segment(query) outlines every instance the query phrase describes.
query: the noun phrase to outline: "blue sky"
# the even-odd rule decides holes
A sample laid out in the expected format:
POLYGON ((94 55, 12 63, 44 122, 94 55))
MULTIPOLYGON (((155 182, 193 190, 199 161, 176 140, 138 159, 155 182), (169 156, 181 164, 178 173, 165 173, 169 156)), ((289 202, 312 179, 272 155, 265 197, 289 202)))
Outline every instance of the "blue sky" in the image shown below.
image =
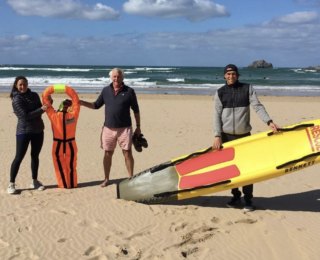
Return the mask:
POLYGON ((229 63, 234 63, 240 66, 246 66, 255 60, 264 59, 277 67, 302 67, 320 65, 320 0, 194 0, 76 0, 1 0, 0 5, 0 64, 116 65, 195 66, 223 66, 229 63))

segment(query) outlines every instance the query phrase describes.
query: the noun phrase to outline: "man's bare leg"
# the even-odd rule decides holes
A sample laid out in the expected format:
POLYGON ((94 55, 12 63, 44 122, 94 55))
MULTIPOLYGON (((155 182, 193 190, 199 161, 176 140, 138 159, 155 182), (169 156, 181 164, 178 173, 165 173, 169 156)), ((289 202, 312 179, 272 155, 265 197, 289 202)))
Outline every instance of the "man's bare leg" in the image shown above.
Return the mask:
POLYGON ((125 158, 125 162, 129 177, 132 177, 133 176, 134 166, 134 159, 132 154, 132 150, 131 149, 129 150, 122 150, 123 154, 125 158))
POLYGON ((112 157, 114 152, 112 151, 105 151, 105 153, 103 161, 104 170, 105 178, 103 182, 101 183, 101 187, 106 187, 108 185, 110 172, 111 167, 112 163, 112 157))

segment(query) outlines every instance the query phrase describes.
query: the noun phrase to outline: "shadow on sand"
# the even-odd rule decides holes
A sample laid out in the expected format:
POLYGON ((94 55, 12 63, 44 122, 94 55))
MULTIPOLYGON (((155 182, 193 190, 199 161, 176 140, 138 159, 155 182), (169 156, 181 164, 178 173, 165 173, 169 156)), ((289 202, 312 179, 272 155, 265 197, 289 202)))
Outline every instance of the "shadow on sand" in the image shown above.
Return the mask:
MULTIPOLYGON (((97 180, 95 181, 94 181, 78 183, 78 187, 76 188, 82 188, 96 186, 100 186, 100 184, 104 181, 102 180, 97 180)), ((111 185, 116 184, 116 185, 125 179, 127 178, 120 178, 118 179, 113 179, 109 181, 109 185, 107 186, 111 185)), ((54 189, 58 188, 56 184, 52 185, 45 185, 46 189, 54 189)))
MULTIPOLYGON (((266 210, 289 211, 297 211, 316 212, 320 212, 320 190, 319 189, 315 190, 292 194, 288 194, 274 197, 254 197, 253 201, 258 210, 266 210)), ((231 195, 229 196, 220 196, 200 197, 178 201, 173 201, 164 204, 167 205, 195 205, 204 207, 208 207, 225 208, 227 203, 230 199, 231 195)))
MULTIPOLYGON (((316 212, 320 212, 320 189, 319 189, 309 191, 272 197, 254 197, 253 201, 255 206, 256 206, 256 210, 266 210, 289 211, 297 211, 316 212)), ((164 205, 175 205, 179 206, 190 205, 205 207, 224 208, 226 207, 226 203, 231 199, 231 193, 230 196, 205 196, 188 199, 177 201, 178 200, 160 204, 164 205)), ((98 181, 83 182, 78 184, 78 188, 84 188, 94 186, 98 186, 102 183, 102 179, 98 181)), ((117 185, 126 178, 111 179, 109 185, 117 185)), ((46 189, 50 189, 57 188, 57 185, 46 185, 46 189)), ((18 195, 22 191, 18 191, 18 195)))

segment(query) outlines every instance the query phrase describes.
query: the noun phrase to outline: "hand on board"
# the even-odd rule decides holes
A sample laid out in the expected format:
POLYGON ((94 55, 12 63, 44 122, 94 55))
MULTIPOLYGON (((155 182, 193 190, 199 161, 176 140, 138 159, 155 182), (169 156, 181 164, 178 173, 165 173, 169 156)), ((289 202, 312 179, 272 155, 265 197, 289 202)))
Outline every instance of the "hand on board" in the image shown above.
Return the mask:
POLYGON ((220 150, 222 147, 222 142, 221 137, 217 136, 214 138, 214 140, 212 148, 214 150, 220 150))

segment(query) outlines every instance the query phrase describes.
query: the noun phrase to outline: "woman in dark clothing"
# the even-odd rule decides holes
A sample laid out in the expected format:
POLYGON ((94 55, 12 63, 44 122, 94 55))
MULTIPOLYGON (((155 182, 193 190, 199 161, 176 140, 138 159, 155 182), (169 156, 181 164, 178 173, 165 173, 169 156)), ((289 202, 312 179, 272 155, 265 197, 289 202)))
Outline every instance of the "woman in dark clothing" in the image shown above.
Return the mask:
POLYGON ((26 77, 22 76, 18 76, 15 80, 10 95, 14 112, 18 119, 16 134, 16 155, 11 165, 10 176, 10 182, 7 191, 10 194, 14 194, 17 192, 15 182, 21 163, 27 151, 29 144, 31 144, 31 162, 32 182, 30 186, 33 189, 44 190, 45 188, 39 180, 38 182, 39 155, 42 148, 44 137, 44 125, 41 116, 47 108, 47 105, 42 105, 39 97, 37 93, 31 91, 28 87, 28 81, 26 77))

